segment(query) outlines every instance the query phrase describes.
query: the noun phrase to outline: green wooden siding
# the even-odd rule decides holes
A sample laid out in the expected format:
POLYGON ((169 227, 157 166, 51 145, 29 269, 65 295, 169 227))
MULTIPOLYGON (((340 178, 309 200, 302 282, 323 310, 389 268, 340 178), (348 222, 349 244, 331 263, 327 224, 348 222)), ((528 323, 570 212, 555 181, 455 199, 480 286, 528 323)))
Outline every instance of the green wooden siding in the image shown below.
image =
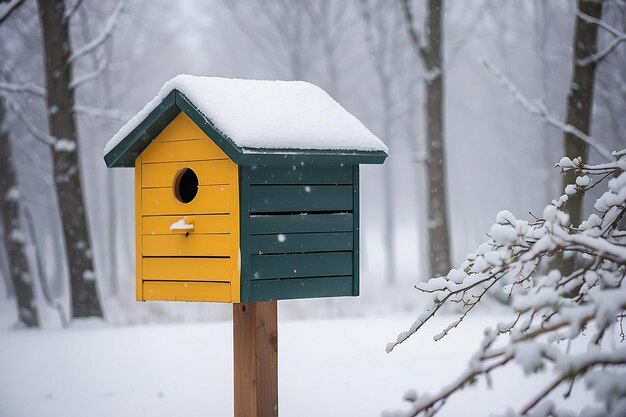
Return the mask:
POLYGON ((242 302, 284 299, 347 296, 358 293, 358 259, 355 255, 355 226, 354 207, 358 208, 358 183, 358 174, 353 165, 246 166, 240 167, 242 283, 242 302))
POLYGON ((341 212, 329 214, 294 214, 272 215, 253 215, 249 217, 249 233, 253 234, 299 233, 318 232, 352 232, 354 225, 353 218, 353 214, 349 212, 341 212))
POLYGON ((333 277, 297 278, 259 281, 252 282, 251 289, 251 295, 247 302, 267 301, 287 299, 310 298, 329 297, 352 296, 352 292, 353 280, 351 276, 333 277))

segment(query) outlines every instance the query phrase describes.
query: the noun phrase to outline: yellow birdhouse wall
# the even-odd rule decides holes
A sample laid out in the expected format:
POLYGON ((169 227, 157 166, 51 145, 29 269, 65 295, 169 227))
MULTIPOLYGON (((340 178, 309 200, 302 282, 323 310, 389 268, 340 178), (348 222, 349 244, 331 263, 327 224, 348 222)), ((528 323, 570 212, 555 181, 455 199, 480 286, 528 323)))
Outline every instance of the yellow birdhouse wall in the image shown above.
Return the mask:
POLYGON ((240 302, 239 226, 239 182, 237 165, 182 112, 154 139, 135 161, 136 229, 136 292, 138 300, 240 302), (181 175, 190 168, 197 177, 197 193, 191 201, 184 203, 179 190, 181 175), (194 229, 170 230, 170 226, 182 219, 194 229))

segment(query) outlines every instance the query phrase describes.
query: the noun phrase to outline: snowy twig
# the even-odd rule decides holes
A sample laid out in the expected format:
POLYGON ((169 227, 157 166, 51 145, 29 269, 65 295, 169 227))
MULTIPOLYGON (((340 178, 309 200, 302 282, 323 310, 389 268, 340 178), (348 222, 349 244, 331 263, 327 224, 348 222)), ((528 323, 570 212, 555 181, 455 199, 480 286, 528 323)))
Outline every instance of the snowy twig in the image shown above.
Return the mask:
POLYGON ((577 9, 577 16, 587 22, 595 24, 609 32, 614 38, 608 45, 598 52, 578 61, 578 65, 585 66, 594 63, 600 62, 602 60, 609 54, 621 43, 626 41, 626 34, 609 25, 605 22, 589 15, 577 9))
POLYGON ((0 82, 0 90, 12 93, 26 93, 34 95, 41 98, 46 98, 46 89, 31 83, 22 85, 3 82, 0 82))
POLYGON ((0 24, 2 24, 15 10, 24 3, 24 0, 11 0, 7 4, 0 7, 0 24))
POLYGON ((121 110, 111 109, 104 109, 98 108, 82 105, 76 105, 75 110, 77 114, 89 116, 89 117, 107 119, 119 121, 127 121, 132 115, 128 113, 121 110))
POLYGON ((34 138, 47 145, 52 146, 57 142, 57 139, 47 133, 41 131, 34 126, 28 119, 21 108, 10 96, 0 93, 0 97, 3 97, 8 105, 16 115, 17 117, 27 130, 34 138))
POLYGON ((113 32, 118 24, 127 2, 127 0, 119 0, 115 9, 107 21, 102 32, 94 39, 90 42, 75 51, 69 58, 69 62, 72 63, 80 58, 89 54, 101 46, 112 36, 113 32))
POLYGON ((74 4, 68 9, 66 9, 64 16, 64 20, 67 21, 76 13, 82 4, 84 0, 76 0, 74 4))
POLYGON ((483 58, 482 62, 485 67, 495 76, 502 86, 506 88, 517 102, 527 111, 532 115, 541 117, 549 124, 559 129, 565 133, 570 133, 591 147, 607 160, 612 160, 611 153, 604 147, 597 143, 596 139, 586 134, 570 124, 566 124, 550 114, 545 107, 533 104, 522 94, 512 82, 503 75, 501 71, 487 60, 483 58))
POLYGON ((98 68, 94 71, 86 74, 80 77, 75 78, 70 84, 70 88, 74 89, 93 80, 102 74, 108 67, 108 60, 105 55, 100 61, 99 59, 98 68))

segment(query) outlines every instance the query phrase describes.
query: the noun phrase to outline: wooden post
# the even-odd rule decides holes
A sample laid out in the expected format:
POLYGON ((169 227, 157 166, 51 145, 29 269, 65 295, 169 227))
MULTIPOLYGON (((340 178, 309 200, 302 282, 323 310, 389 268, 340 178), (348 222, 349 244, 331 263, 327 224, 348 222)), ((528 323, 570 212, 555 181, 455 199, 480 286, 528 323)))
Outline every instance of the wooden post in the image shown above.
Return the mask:
POLYGON ((233 304, 234 364, 234 417, 278 417, 278 339, 277 316, 277 301, 265 302, 233 304))

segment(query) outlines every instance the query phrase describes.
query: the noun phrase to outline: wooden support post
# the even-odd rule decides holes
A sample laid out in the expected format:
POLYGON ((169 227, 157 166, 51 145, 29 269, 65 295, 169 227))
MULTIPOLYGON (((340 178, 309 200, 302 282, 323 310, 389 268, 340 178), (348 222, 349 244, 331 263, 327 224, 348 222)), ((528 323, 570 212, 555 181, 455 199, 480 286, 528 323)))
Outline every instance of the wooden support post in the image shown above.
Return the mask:
POLYGON ((278 339, 277 316, 277 301, 265 302, 233 304, 234 364, 234 417, 278 417, 278 339))

